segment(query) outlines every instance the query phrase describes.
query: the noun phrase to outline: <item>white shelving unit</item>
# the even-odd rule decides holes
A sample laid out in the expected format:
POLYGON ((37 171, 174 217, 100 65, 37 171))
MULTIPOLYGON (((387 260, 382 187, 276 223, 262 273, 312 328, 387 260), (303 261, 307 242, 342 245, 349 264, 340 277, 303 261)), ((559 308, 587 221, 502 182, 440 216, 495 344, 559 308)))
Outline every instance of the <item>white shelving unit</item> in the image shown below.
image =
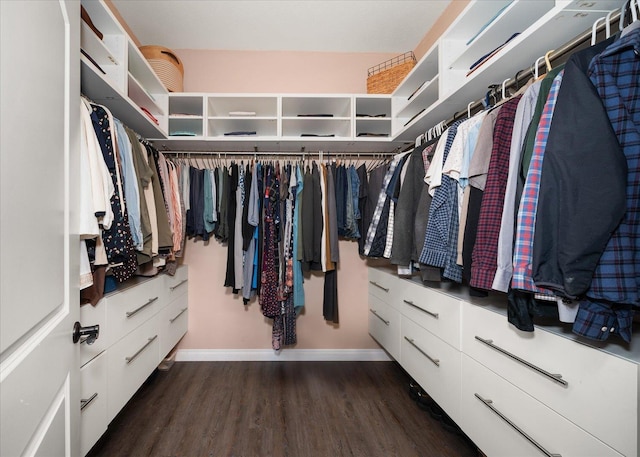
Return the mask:
POLYGON ((169 135, 195 137, 203 137, 205 132, 204 125, 205 114, 204 107, 204 95, 182 93, 180 94, 170 94, 168 105, 169 112, 168 131, 169 135))
POLYGON ((209 137, 233 137, 242 139, 249 135, 264 138, 274 138, 278 136, 278 97, 271 95, 224 95, 212 95, 207 97, 208 116, 207 131, 209 137), (245 131, 248 135, 230 135, 245 131))
POLYGON ((377 138, 389 138, 391 134, 392 119, 391 114, 391 100, 389 96, 383 95, 371 95, 367 96, 355 96, 355 135, 357 139, 363 141, 372 139, 366 134, 381 135, 377 138))
MULTIPOLYGON (((337 151, 388 152, 412 143, 429 128, 463 110, 471 102, 481 98, 491 84, 499 84, 522 69, 532 66, 539 57, 590 29, 595 20, 620 7, 621 0, 473 0, 423 57, 391 95, 273 94, 221 94, 187 95, 207 99, 202 102, 208 113, 191 113, 189 118, 180 118, 175 111, 170 116, 170 133, 185 129, 197 129, 197 139, 172 137, 168 139, 159 136, 157 142, 163 149, 206 152, 247 151, 255 147, 276 152, 295 152, 308 145, 315 150, 331 149, 337 151), (515 33, 519 34, 471 73, 470 65, 505 43, 515 33), (253 116, 229 116, 230 111, 255 111, 253 116), (257 132, 250 136, 227 137, 224 133, 235 132, 257 132), (201 115, 206 119, 200 130, 196 117, 201 115)), ((169 94, 170 99, 182 97, 186 94, 169 94)))
POLYGON ((87 55, 81 55, 81 89, 83 94, 93 101, 108 106, 113 115, 141 135, 150 138, 165 137, 168 129, 168 92, 144 57, 127 34, 103 0, 82 0, 82 4, 95 26, 103 35, 102 40, 83 21, 81 27, 81 48, 87 55))
POLYGON ((613 0, 580 1, 576 0, 482 0, 470 2, 467 7, 413 69, 392 95, 393 105, 393 137, 400 141, 411 141, 431 127, 464 109, 468 103, 481 98, 491 84, 500 84, 503 80, 513 77, 518 70, 532 66, 537 58, 563 44, 591 27, 594 21, 621 6, 619 1, 613 0), (471 65, 483 56, 490 53, 501 45, 516 32, 520 33, 485 62, 469 75, 471 65))

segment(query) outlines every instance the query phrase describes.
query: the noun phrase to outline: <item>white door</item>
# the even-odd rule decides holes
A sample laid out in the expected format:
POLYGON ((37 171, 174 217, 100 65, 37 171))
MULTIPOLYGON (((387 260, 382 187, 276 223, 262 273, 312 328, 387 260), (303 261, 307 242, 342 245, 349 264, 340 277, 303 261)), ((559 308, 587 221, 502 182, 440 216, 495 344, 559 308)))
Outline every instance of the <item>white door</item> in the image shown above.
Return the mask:
POLYGON ((79 347, 72 342, 72 328, 79 315, 78 270, 78 243, 76 213, 79 136, 79 2, 69 0, 15 1, 0 0, 0 361, 0 455, 4 457, 31 456, 75 456, 79 454, 79 347))

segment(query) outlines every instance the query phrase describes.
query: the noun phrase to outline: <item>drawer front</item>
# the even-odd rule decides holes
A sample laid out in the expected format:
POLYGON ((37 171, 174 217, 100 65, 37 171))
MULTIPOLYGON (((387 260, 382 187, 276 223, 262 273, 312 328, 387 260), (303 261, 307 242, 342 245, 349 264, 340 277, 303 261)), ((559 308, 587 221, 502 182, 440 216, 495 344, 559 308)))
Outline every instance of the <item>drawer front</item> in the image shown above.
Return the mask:
POLYGON ((187 294, 184 294, 172 302, 159 313, 160 338, 159 361, 161 361, 177 343, 187 331, 188 323, 188 299, 187 294))
POLYGON ((402 289, 394 297, 398 308, 405 315, 455 348, 460 349, 460 300, 408 281, 404 281, 402 289))
POLYGON ((106 300, 100 300, 96 306, 89 304, 82 305, 80 308, 80 322, 82 326, 87 326, 100 325, 100 330, 98 338, 91 344, 87 344, 84 338, 80 340, 80 357, 81 359, 80 366, 82 366, 104 351, 107 347, 107 340, 109 339, 108 330, 106 323, 106 300))
POLYGON ((638 429, 638 365, 539 329, 532 333, 519 331, 508 324, 506 317, 464 302, 463 309, 463 351, 521 389, 625 455, 637 455, 638 429))
POLYGON ((522 457, 539 457, 543 455, 560 455, 564 457, 617 457, 621 455, 591 435, 466 355, 462 353, 461 406, 462 414, 458 423, 464 431, 487 456, 522 457))
POLYGON ((162 288, 163 282, 161 276, 145 282, 141 284, 105 298, 107 306, 107 324, 109 328, 110 341, 106 341, 108 345, 113 344, 143 323, 156 314, 161 307, 163 303, 166 304, 162 288))
POLYGON ((108 425, 107 414, 107 357, 106 353, 102 353, 81 368, 80 373, 81 391, 81 410, 80 429, 81 455, 85 456, 106 430, 108 425))
POLYGON ((460 352, 438 338, 434 335, 406 317, 402 316, 401 358, 400 362, 403 367, 418 383, 447 413, 453 419, 457 421, 460 414, 459 402, 460 382, 460 352))
POLYGON ((386 272, 373 268, 368 268, 368 285, 369 294, 374 296, 389 304, 393 301, 392 297, 397 291, 400 279, 386 272))
POLYGON ((145 323, 139 328, 115 344, 107 350, 108 366, 108 390, 109 394, 108 415, 109 422, 115 416, 158 365, 159 355, 159 340, 157 316, 145 323))
POLYGON ((375 296, 369 294, 369 334, 395 359, 400 361, 400 316, 399 312, 375 296))
POLYGON ((164 275, 164 289, 167 295, 167 301, 170 302, 183 295, 186 295, 188 291, 188 270, 187 266, 182 266, 177 269, 175 276, 164 275))

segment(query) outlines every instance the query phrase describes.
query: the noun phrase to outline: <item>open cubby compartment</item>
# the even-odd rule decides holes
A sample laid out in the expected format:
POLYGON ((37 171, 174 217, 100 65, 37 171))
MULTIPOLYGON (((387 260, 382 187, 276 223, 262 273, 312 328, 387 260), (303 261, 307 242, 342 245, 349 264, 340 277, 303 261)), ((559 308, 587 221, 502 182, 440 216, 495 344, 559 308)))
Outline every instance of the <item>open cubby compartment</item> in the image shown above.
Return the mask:
MULTIPOLYGON (((456 27, 456 32, 444 35, 443 40, 447 42, 447 52, 442 54, 445 58, 443 62, 445 70, 462 70, 469 71, 471 66, 481 58, 505 43, 513 34, 525 32, 539 18, 555 7, 555 0, 546 0, 526 1, 521 0, 511 2, 499 9, 496 16, 490 19, 488 23, 480 23, 476 22, 463 32, 456 27)), ((472 17, 476 16, 476 9, 485 8, 485 4, 494 2, 476 2, 482 5, 473 4, 474 9, 469 13, 472 17)))
MULTIPOLYGON (((225 136, 225 133, 238 132, 256 132, 256 135, 245 135, 253 137, 277 137, 277 118, 245 118, 225 117, 227 118, 217 117, 213 118, 209 117, 208 124, 208 137, 220 137, 225 136)), ((235 136, 227 136, 232 139, 235 136)))
MULTIPOLYGON (((391 135, 391 128, 392 122, 391 118, 358 118, 356 121, 356 131, 355 136, 357 137, 362 134, 366 133, 377 134, 385 134, 389 136, 391 135)), ((365 136, 360 138, 366 138, 365 136)))
POLYGON ((394 97, 392 101, 392 105, 395 118, 399 119, 404 124, 415 115, 426 108, 437 102, 439 95, 439 77, 435 75, 435 77, 420 87, 420 90, 416 92, 410 100, 403 97, 394 97))
POLYGON ((352 114, 352 97, 348 96, 282 96, 282 117, 295 117, 299 115, 307 116, 314 115, 330 115, 337 118, 351 118, 352 114))
POLYGON ((374 116, 385 115, 381 118, 391 118, 391 98, 387 95, 371 95, 369 96, 356 96, 355 101, 355 114, 357 118, 362 118, 362 115, 367 116, 374 116))
POLYGON ((183 116, 198 117, 202 118, 204 115, 204 97, 201 95, 190 95, 182 93, 184 94, 169 94, 168 111, 170 116, 183 116))
POLYGON ((333 135, 341 138, 353 136, 351 122, 351 118, 285 118, 282 122, 282 137, 302 137, 303 134, 310 135, 333 135))
POLYGON ((230 117, 233 112, 255 113, 256 114, 241 115, 237 117, 251 117, 276 118, 278 115, 278 96, 247 96, 239 95, 235 96, 229 95, 216 95, 207 97, 208 117, 230 117))
MULTIPOLYGON (((150 101, 144 100, 146 103, 155 104, 155 108, 161 117, 167 113, 168 97, 168 91, 157 75, 151 67, 146 59, 132 41, 128 39, 128 71, 130 76, 129 81, 131 81, 131 76, 138 84, 140 90, 148 95, 150 101)), ((129 93, 131 97, 131 87, 129 87, 129 93)), ((145 108, 149 109, 146 105, 145 108)))
POLYGON ((398 86, 392 94, 392 99, 404 100, 408 103, 416 97, 415 96, 439 76, 439 63, 438 59, 439 49, 439 41, 437 41, 425 54, 398 86))
POLYGON ((187 138, 190 137, 202 137, 204 134, 204 119, 201 117, 171 117, 168 122, 169 128, 168 127, 169 136, 183 136, 187 138))

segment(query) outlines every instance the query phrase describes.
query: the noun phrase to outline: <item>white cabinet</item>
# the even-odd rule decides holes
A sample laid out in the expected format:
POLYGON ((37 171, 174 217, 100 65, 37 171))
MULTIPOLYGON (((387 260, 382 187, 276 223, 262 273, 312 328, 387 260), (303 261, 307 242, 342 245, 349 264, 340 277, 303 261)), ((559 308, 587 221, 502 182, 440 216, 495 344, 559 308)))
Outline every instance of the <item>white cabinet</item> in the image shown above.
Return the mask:
POLYGON ((391 106, 391 100, 389 96, 383 95, 370 95, 366 96, 355 96, 355 136, 357 139, 366 140, 373 138, 387 138, 391 136, 392 127, 391 106))
POLYGON ((586 457, 593 456, 637 456, 640 449, 640 357, 637 346, 637 334, 628 349, 620 348, 613 342, 601 349, 557 327, 536 327, 535 332, 521 332, 509 324, 506 315, 506 298, 502 295, 491 295, 486 298, 470 298, 463 288, 433 289, 408 279, 401 279, 386 269, 369 268, 369 332, 380 343, 488 456, 554 455, 586 457), (394 323, 400 319, 400 346, 398 351, 398 333, 394 323), (373 309, 381 318, 372 318, 373 309))
POLYGON ((316 137, 333 138, 346 138, 353 137, 352 124, 352 96, 313 96, 282 96, 282 137, 290 137, 312 139, 316 137))
POLYGON ((115 117, 143 136, 151 138, 161 138, 167 136, 168 92, 143 56, 103 0, 82 0, 82 4, 95 26, 102 34, 102 40, 83 20, 81 30, 81 92, 94 102, 105 104, 115 117))
POLYGON ((82 456, 87 453, 104 432, 111 421, 163 359, 187 331, 188 307, 188 271, 186 265, 178 268, 174 277, 164 274, 151 278, 136 278, 123 285, 121 289, 105 296, 96 306, 87 305, 81 306, 81 320, 83 325, 100 325, 99 337, 92 345, 85 342, 81 344, 81 387, 82 399, 81 426, 81 440, 82 456))

